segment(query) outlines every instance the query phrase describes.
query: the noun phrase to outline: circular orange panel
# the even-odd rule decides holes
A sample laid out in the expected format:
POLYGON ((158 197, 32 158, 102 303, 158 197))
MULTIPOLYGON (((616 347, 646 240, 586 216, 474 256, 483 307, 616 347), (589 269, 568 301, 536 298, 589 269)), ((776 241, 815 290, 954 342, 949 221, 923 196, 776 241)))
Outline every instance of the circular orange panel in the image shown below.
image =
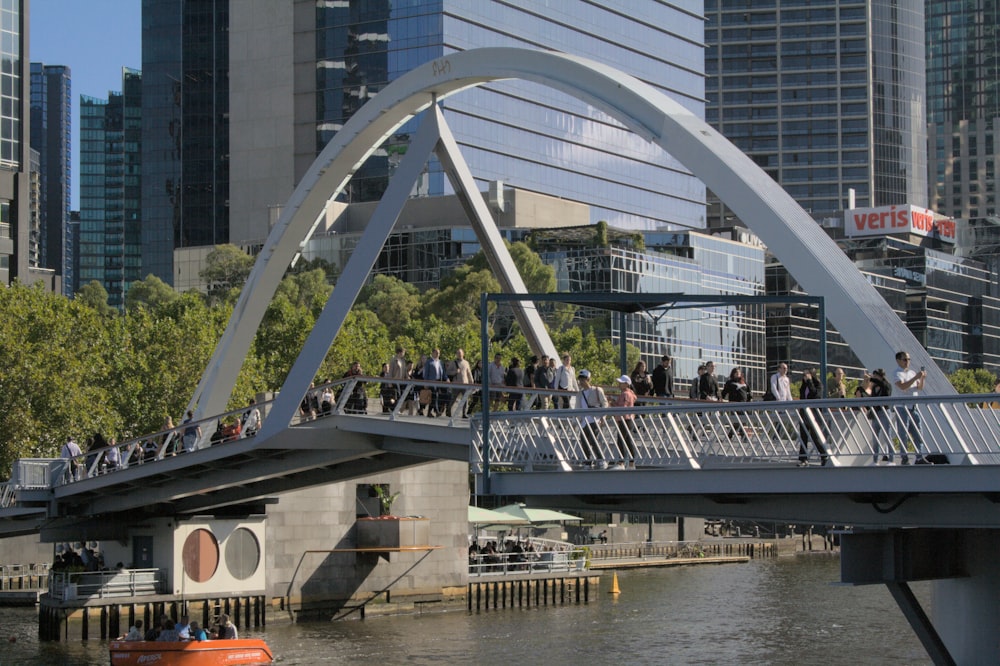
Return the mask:
POLYGON ((206 582, 213 576, 219 564, 220 556, 218 542, 212 533, 206 529, 196 529, 185 540, 182 552, 184 571, 187 576, 196 582, 206 582))

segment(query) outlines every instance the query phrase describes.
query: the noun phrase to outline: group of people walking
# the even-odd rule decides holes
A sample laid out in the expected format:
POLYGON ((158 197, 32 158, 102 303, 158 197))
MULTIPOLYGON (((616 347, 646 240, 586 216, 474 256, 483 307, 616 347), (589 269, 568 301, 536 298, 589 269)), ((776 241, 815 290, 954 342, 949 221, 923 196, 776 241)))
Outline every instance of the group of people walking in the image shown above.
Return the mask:
MULTIPOLYGON (((646 397, 671 398, 678 397, 672 357, 664 354, 651 373, 641 359, 629 374, 617 378, 618 390, 612 405, 600 386, 592 385, 590 371, 574 369, 570 354, 563 354, 561 360, 547 355, 531 356, 525 365, 515 356, 506 363, 500 353, 484 368, 479 360, 471 367, 462 349, 457 350, 454 359, 444 360, 439 347, 420 357, 418 363, 407 359, 407 350, 399 345, 394 356, 382 366, 379 376, 386 379, 379 390, 383 412, 396 411, 411 415, 452 417, 453 408, 461 410, 454 416, 464 418, 479 405, 480 396, 477 388, 485 376, 491 388, 491 409, 515 411, 524 409, 624 407, 629 409, 646 397), (408 382, 426 382, 407 388, 408 382), (549 389, 541 392, 524 389, 549 389)), ((917 464, 924 463, 919 413, 915 407, 874 408, 864 410, 872 422, 874 463, 894 463, 896 450, 891 440, 898 441, 903 465, 909 462, 907 443, 912 442, 917 464)), ((753 393, 741 368, 733 368, 723 383, 713 361, 709 361, 699 367, 697 375, 679 391, 688 398, 712 401, 751 402, 753 393)), ((910 368, 910 355, 903 351, 896 354, 897 367, 890 380, 882 368, 866 372, 853 397, 888 397, 895 387, 897 394, 920 395, 927 372, 910 368)), ((810 449, 815 448, 822 466, 829 464, 829 429, 821 411, 804 406, 797 409, 800 465, 809 465, 810 449)), ((817 369, 804 369, 798 391, 798 400, 848 397, 843 369, 836 368, 825 388, 817 369)), ((618 432, 619 466, 635 465, 635 415, 627 411, 613 419, 618 432)), ((788 363, 781 362, 768 380, 763 400, 793 401, 788 363)), ((329 386, 319 389, 312 386, 303 401, 303 415, 308 417, 328 413, 337 397, 329 386)), ((584 417, 581 445, 590 465, 604 464, 598 454, 597 418, 584 417)), ((366 384, 356 381, 343 409, 349 413, 367 413, 366 384)), ((344 377, 364 375, 359 362, 354 362, 344 377)))
MULTIPOLYGON (((929 461, 924 457, 920 415, 916 405, 890 407, 879 406, 865 407, 863 411, 871 421, 872 431, 871 449, 874 464, 884 463, 894 464, 897 443, 902 464, 909 464, 908 444, 912 442, 915 464, 925 464, 929 461)), ((926 373, 925 369, 915 370, 910 367, 911 358, 908 352, 900 351, 895 354, 896 367, 892 374, 891 384, 887 372, 881 368, 864 373, 864 378, 854 391, 855 398, 885 398, 891 396, 895 387, 899 395, 920 396, 923 390, 926 373)), ((821 411, 801 407, 798 411, 800 417, 799 430, 799 465, 808 466, 810 443, 820 456, 821 466, 829 463, 828 442, 831 436, 821 411)), ((780 363, 776 371, 770 378, 765 400, 792 401, 787 363, 780 363)), ((822 384, 816 370, 808 369, 803 372, 799 393, 799 400, 823 398, 822 384)), ((847 398, 847 390, 843 370, 837 367, 827 385, 827 398, 847 398)))

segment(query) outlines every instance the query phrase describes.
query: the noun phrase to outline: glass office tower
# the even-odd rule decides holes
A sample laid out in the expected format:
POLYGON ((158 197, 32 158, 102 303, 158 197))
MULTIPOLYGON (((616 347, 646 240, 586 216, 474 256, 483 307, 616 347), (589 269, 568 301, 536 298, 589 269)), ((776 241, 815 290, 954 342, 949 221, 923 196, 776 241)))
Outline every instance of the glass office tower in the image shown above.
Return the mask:
MULTIPOLYGON (((345 2, 294 2, 294 17, 262 2, 235 3, 231 9, 231 42, 255 44, 242 62, 231 62, 233 98, 256 99, 263 93, 252 89, 280 58, 296 69, 294 89, 274 91, 294 97, 284 111, 278 97, 263 108, 233 104, 231 125, 248 131, 260 127, 257 144, 285 131, 269 115, 285 112, 290 146, 276 144, 271 163, 285 154, 295 154, 294 179, 275 171, 266 178, 259 176, 270 165, 256 145, 234 146, 233 166, 261 162, 232 181, 256 178, 252 187, 232 191, 233 207, 257 196, 257 203, 239 215, 233 210, 233 223, 255 228, 244 241, 262 236, 273 219, 267 207, 282 204, 313 159, 357 109, 395 79, 419 65, 457 51, 490 46, 552 49, 582 55, 625 71, 658 88, 697 115, 703 117, 704 77, 702 2, 693 0, 668 3, 610 0, 600 3, 572 0, 544 5, 536 2, 484 0, 353 0, 345 2), (265 13, 274 17, 267 34, 256 26, 265 13), (312 52, 312 63, 302 56, 312 52)), ((595 222, 602 219, 617 227, 652 229, 664 224, 686 227, 704 227, 704 186, 684 167, 656 147, 624 130, 617 122, 570 97, 535 84, 515 81, 492 84, 444 99, 444 113, 482 190, 491 181, 589 204, 595 222)), ((402 129, 358 171, 343 198, 350 203, 379 198, 395 160, 417 125, 411 122, 402 129)), ((436 163, 431 165, 417 189, 417 194, 436 195, 452 191, 436 163)))
POLYGON ((996 2, 930 0, 926 2, 927 50, 927 94, 929 149, 930 207, 940 213, 957 218, 972 219, 998 216, 997 197, 1000 186, 997 167, 1000 162, 1000 5, 996 2))
POLYGON ((28 99, 23 95, 28 72, 27 63, 26 15, 22 1, 9 1, 0 5, 0 58, 3 62, 3 69, 0 73, 0 167, 0 283, 7 284, 15 277, 24 282, 31 282, 31 265, 29 259, 29 187, 28 138, 25 134, 29 122, 28 99))
POLYGON ((179 248, 229 243, 229 0, 143 0, 142 111, 143 216, 142 243, 143 276, 152 273, 170 285, 174 283, 173 250, 179 248))
POLYGON ((111 92, 107 101, 81 95, 80 161, 81 169, 80 185, 79 284, 84 285, 96 280, 108 291, 110 306, 123 310, 125 296, 131 283, 143 277, 141 270, 141 230, 142 226, 141 183, 142 74, 126 67, 123 71, 122 92, 111 92))
MULTIPOLYGON (((858 208, 907 203, 927 207, 925 96, 924 3, 889 0, 764 0, 758 1, 706 0, 706 119, 784 187, 816 219, 835 217, 847 206, 848 189, 854 189, 858 208)), ((722 204, 714 200, 708 214, 714 225, 732 216, 722 204)))
POLYGON ((71 295, 74 282, 71 257, 66 255, 65 229, 69 219, 71 195, 71 74, 70 67, 33 62, 31 66, 31 93, 30 97, 31 129, 31 147, 39 152, 40 199, 39 208, 41 265, 55 270, 63 276, 64 295, 71 295))

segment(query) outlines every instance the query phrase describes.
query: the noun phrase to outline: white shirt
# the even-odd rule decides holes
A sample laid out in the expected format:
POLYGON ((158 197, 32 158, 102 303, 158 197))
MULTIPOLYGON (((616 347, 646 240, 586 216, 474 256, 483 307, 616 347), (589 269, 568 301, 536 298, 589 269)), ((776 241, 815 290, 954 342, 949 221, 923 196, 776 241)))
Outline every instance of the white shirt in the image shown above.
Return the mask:
POLYGON ((80 456, 82 452, 78 444, 74 441, 70 440, 63 445, 61 455, 62 458, 74 458, 80 456))
POLYGON ((916 396, 920 395, 919 382, 915 382, 907 389, 900 388, 900 385, 910 381, 917 376, 917 372, 911 369, 900 366, 897 366, 895 373, 895 386, 902 391, 906 391, 910 395, 916 396))
POLYGON ((561 365, 557 371, 555 382, 555 388, 564 390, 575 391, 580 391, 576 376, 576 372, 572 366, 561 365))
POLYGON ((779 373, 774 373, 771 378, 770 383, 771 392, 775 397, 777 401, 791 401, 792 397, 790 389, 790 380, 787 375, 782 375, 779 373))

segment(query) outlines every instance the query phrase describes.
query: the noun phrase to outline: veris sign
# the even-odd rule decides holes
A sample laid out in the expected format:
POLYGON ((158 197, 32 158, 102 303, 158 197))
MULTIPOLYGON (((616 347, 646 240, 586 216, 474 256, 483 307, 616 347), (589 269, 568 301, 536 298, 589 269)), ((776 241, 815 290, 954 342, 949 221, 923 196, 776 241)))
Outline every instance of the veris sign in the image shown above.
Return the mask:
POLYGON ((853 209, 845 212, 845 234, 850 237, 873 236, 880 236, 892 234, 907 233, 934 238, 951 243, 956 243, 956 227, 954 219, 943 217, 936 217, 933 211, 911 205, 900 205, 874 208, 853 209))

